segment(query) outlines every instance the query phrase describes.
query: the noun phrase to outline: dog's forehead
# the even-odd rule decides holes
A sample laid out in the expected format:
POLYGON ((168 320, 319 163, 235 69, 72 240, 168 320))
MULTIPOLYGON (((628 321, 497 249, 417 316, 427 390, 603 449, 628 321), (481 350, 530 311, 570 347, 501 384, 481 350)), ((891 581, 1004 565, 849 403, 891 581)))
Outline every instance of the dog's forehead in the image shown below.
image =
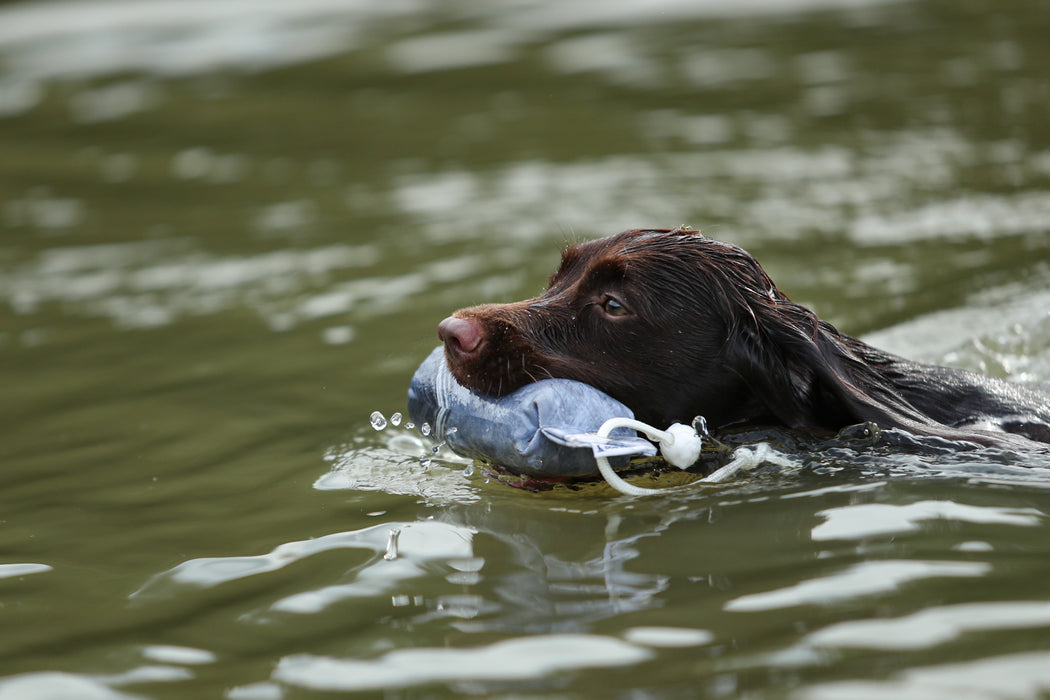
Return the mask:
POLYGON ((579 257, 615 256, 621 254, 627 254, 641 250, 688 246, 698 240, 706 240, 698 231, 685 228, 677 229, 635 229, 568 247, 565 251, 564 257, 574 260, 579 257))
POLYGON ((698 257, 704 257, 707 247, 718 242, 706 238, 698 231, 683 226, 676 229, 634 229, 610 236, 567 246, 562 252, 562 259, 559 268, 550 278, 550 286, 571 279, 590 282, 598 282, 611 276, 622 278, 661 272, 670 273, 681 268, 694 266, 698 257))
POLYGON ((611 237, 609 246, 602 252, 607 257, 629 262, 631 266, 648 264, 665 266, 704 255, 704 244, 709 241, 699 236, 684 236, 675 231, 659 230, 634 232, 611 237))
POLYGON ((656 243, 676 243, 681 240, 681 234, 677 231, 653 230, 644 230, 631 232, 625 236, 625 243, 642 245, 656 243))

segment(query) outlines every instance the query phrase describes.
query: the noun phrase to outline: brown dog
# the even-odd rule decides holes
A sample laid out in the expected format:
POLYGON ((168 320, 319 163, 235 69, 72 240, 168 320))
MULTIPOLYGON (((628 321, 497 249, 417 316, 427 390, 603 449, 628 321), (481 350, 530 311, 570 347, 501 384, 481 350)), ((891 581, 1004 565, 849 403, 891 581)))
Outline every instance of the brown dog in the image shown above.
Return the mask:
POLYGON ((539 378, 560 377, 586 382, 628 405, 639 419, 660 427, 703 415, 711 427, 769 425, 809 430, 835 430, 864 421, 913 433, 1015 448, 1045 449, 1031 441, 1050 442, 1050 391, 1021 386, 966 371, 916 363, 875 348, 840 332, 779 291, 754 258, 735 245, 709 239, 685 227, 673 230, 636 230, 567 248, 546 292, 537 298, 510 304, 483 305, 461 310, 438 324, 450 369, 461 385, 498 397, 539 378))

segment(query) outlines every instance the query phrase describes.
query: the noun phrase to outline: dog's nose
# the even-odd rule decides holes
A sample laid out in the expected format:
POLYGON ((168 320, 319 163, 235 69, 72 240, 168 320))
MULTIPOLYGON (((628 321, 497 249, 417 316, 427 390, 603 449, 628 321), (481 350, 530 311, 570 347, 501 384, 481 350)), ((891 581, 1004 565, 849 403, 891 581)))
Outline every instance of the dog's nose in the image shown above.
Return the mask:
POLYGON ((477 353, 484 339, 484 334, 480 325, 475 320, 451 316, 438 323, 438 337, 457 357, 465 358, 477 353))

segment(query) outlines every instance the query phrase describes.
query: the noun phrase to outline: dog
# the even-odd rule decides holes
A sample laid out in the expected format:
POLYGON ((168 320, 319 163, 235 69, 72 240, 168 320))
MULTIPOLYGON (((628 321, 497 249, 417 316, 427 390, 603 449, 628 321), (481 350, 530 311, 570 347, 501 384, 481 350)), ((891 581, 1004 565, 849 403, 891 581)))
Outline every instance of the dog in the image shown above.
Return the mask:
POLYGON ((486 395, 503 396, 528 383, 552 376, 577 380, 598 388, 631 408, 638 419, 658 427, 704 415, 710 428, 778 427, 811 432, 834 431, 867 421, 884 428, 1002 448, 1049 450, 1050 436, 1050 389, 1010 383, 968 371, 919 363, 888 353, 842 333, 781 292, 750 253, 732 244, 713 240, 685 226, 674 229, 637 229, 567 248, 543 295, 517 303, 483 305, 459 310, 437 326, 451 373, 462 385, 486 395))

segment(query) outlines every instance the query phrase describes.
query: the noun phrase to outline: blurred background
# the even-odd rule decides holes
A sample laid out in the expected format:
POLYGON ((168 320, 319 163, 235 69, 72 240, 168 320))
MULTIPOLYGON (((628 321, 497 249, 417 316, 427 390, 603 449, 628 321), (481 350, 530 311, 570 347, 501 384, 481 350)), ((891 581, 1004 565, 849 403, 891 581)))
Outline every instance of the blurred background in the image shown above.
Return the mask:
MULTIPOLYGON (((145 693, 150 696, 298 697, 323 670, 300 674, 286 660, 305 651, 371 659, 401 647, 483 642, 546 631, 595 632, 592 613, 558 603, 568 589, 619 621, 602 574, 598 593, 566 583, 594 554, 567 546, 554 522, 601 538, 605 521, 592 504, 569 509, 462 476, 459 466, 425 471, 367 426, 370 411, 401 412, 410 374, 436 341, 435 324, 456 307, 532 296, 542 289, 565 244, 632 228, 689 225, 749 249, 786 292, 844 330, 913 357, 977 369, 1017 381, 1050 379, 1050 5, 1040 0, 630 0, 622 2, 539 0, 298 0, 54 0, 0 3, 0 674, 0 698, 145 693), (275 548, 348 529, 371 558, 385 551, 386 524, 453 518, 450 503, 501 503, 507 522, 484 525, 497 542, 533 527, 530 548, 563 562, 561 583, 540 594, 549 625, 524 615, 509 574, 524 565, 521 550, 493 545, 462 615, 439 612, 449 579, 424 555, 405 606, 394 574, 337 617, 315 614, 273 627, 274 600, 353 580, 354 564, 303 555, 293 578, 279 563, 245 563, 275 548), (448 621, 480 616, 494 621, 479 638, 448 621), (146 603, 132 595, 159 576, 146 603), (177 573, 197 561, 192 585, 177 573), (200 564, 225 559, 227 574, 200 564)), ((786 690, 867 673, 826 660, 790 673, 771 656, 752 665, 669 666, 666 691, 765 692, 789 674, 786 690)), ((738 650, 769 633, 711 604, 682 618, 738 650)), ((772 528, 813 520, 827 502, 801 499, 768 516, 772 528)), ((678 567, 670 535, 652 541, 653 582, 678 567)), ((603 670, 555 682, 567 692, 625 682, 603 670)), ((769 562, 757 533, 740 551, 752 573, 769 562)), ((656 582, 631 610, 674 606, 656 582)), ((450 536, 477 533, 481 505, 450 536)), ((433 692, 470 690, 423 674, 433 692)), ((404 668, 371 668, 396 687, 404 668)), ((919 661, 882 659, 882 675, 919 661)), ((815 552, 804 525, 800 559, 815 552)), ((621 625, 667 623, 637 615, 621 625)), ((937 648, 936 659, 975 658, 937 648)), ((690 521, 713 502, 688 505, 690 521)), ((1002 506, 1031 507, 1028 494, 1002 506)))

